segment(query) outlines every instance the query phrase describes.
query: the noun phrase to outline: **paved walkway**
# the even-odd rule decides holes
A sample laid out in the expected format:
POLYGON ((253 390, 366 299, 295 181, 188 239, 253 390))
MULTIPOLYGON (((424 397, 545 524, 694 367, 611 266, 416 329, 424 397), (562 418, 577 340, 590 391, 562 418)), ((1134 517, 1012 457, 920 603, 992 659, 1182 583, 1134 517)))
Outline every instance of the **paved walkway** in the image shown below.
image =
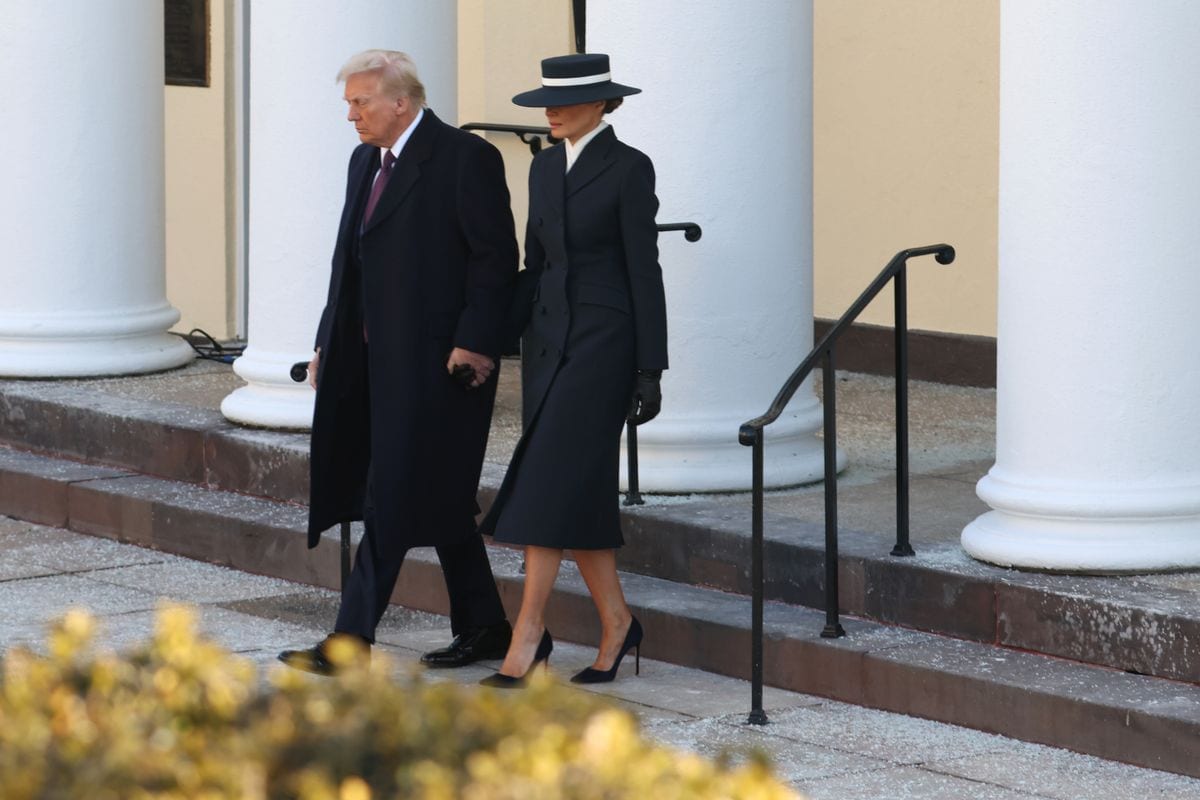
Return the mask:
MULTIPOLYGON (((618 682, 598 689, 636 712, 649 736, 663 744, 714 754, 723 749, 759 748, 771 755, 778 773, 812 800, 854 800, 871 798, 980 799, 1054 798, 1058 800, 1200 799, 1200 780, 1138 768, 924 720, 870 710, 800 694, 768 689, 764 700, 772 723, 762 727, 745 725, 750 693, 746 682, 644 659, 640 678, 626 668, 618 682)), ((39 645, 47 622, 74 606, 85 607, 102 620, 102 643, 119 648, 149 636, 155 606, 166 600, 190 603, 200 608, 202 629, 222 643, 268 669, 278 668, 274 656, 283 647, 306 646, 322 637, 335 614, 336 594, 276 579, 252 575, 141 548, 0 517, 0 652, 18 644, 39 645)), ((448 641, 448 624, 443 617, 392 608, 379 632, 380 646, 404 668, 415 667, 419 653, 448 641)), ((552 668, 562 676, 591 661, 590 649, 565 643, 556 646, 552 668)), ((431 675, 472 684, 499 665, 495 662, 431 675)))

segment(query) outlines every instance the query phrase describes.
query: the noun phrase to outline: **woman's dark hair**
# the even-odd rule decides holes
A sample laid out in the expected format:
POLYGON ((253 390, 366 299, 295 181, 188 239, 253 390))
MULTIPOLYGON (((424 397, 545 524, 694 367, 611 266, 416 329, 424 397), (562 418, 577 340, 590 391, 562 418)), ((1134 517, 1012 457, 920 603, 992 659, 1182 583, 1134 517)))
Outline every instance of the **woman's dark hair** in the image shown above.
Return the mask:
POLYGON ((622 105, 623 101, 622 96, 617 98, 612 98, 605 101, 604 111, 605 115, 612 112, 622 105))

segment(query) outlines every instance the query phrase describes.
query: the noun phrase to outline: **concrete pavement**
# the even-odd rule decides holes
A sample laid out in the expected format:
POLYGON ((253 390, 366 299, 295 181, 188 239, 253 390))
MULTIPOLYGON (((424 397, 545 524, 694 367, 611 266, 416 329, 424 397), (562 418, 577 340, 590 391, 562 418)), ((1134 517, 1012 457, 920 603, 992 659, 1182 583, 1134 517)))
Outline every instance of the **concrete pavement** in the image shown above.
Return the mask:
MULTIPOLYGON (((603 693, 637 713, 647 734, 660 743, 713 755, 723 750, 743 752, 752 747, 768 753, 782 777, 813 800, 854 800, 871 798, 980 799, 1052 798, 1062 800, 1167 798, 1182 800, 1200 798, 1200 780, 1126 765, 917 718, 862 708, 813 696, 767 688, 764 703, 772 722, 766 726, 745 725, 750 690, 747 682, 644 658, 639 678, 627 662, 615 684, 587 689, 603 693)), ((74 606, 86 607, 102 621, 101 644, 119 648, 149 636, 155 607, 166 600, 196 605, 204 632, 268 670, 279 668, 274 656, 281 648, 310 645, 325 634, 336 610, 336 593, 283 580, 243 573, 157 551, 0 517, 0 651, 19 644, 40 646, 47 622, 74 606)), ((446 618, 393 606, 380 629, 380 648, 395 659, 399 669, 418 668, 419 653, 448 641, 446 618)), ((558 641, 552 659, 552 670, 563 678, 592 659, 590 648, 558 641)), ((457 670, 433 672, 430 677, 472 684, 499 665, 490 663, 457 670)))

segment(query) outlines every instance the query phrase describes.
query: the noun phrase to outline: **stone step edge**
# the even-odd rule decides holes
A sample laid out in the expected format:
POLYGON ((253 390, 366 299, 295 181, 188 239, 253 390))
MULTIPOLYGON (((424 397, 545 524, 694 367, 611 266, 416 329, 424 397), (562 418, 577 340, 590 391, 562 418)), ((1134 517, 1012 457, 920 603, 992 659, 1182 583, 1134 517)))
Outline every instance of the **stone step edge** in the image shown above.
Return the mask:
MULTIPOLYGON (((821 639, 823 615, 810 609, 769 603, 764 668, 768 685, 941 721, 1147 767, 1200 777, 1200 687, 849 618, 845 639, 821 639)), ((327 535, 314 553, 306 550, 303 532, 304 509, 276 502, 202 489, 192 485, 72 463, 50 464, 40 457, 26 456, 28 468, 19 475, 27 490, 50 481, 66 504, 61 510, 41 506, 42 523, 60 517, 71 530, 120 540, 248 571, 328 587, 337 586, 337 539, 327 535)), ((649 657, 741 678, 749 677, 749 601, 745 597, 634 574, 624 574, 625 589, 647 631, 645 653, 649 657)), ((565 641, 595 642, 598 634, 591 601, 576 571, 564 569, 548 611, 548 626, 565 641)), ((394 599, 412 608, 445 614, 448 609, 440 571, 432 552, 413 550, 394 599)), ((492 547, 493 564, 506 606, 514 613, 520 597, 520 555, 510 549, 492 547)), ((0 470, 0 513, 13 514, 14 469, 0 470)))
MULTIPOLYGON (((844 529, 839 532, 839 573, 840 611, 884 623, 1200 685, 1200 663, 1189 643, 1200 641, 1200 609, 1188 608, 1192 595, 1179 589, 1116 584, 1117 579, 1040 575, 1009 570, 973 561, 953 543, 918 544, 917 556, 897 559, 880 546, 879 536, 844 529), (1093 596, 1078 581, 1108 581, 1106 598, 1093 596), (1096 630, 1085 629, 1080 620, 1096 620, 1096 630), (1049 586, 1049 581, 1073 582, 1065 586, 1049 586)), ((751 592, 748 537, 721 525, 670 517, 668 510, 621 511, 628 542, 617 558, 622 570, 694 585, 706 585, 748 596, 751 592)), ((769 518, 765 521, 776 531, 791 527, 786 536, 765 538, 766 599, 814 608, 824 608, 824 526, 769 518)))
MULTIPOLYGON (((1200 664, 1180 642, 1200 641, 1200 613, 1162 612, 1131 602, 1104 602, 1075 593, 1031 586, 1028 578, 1004 579, 1004 570, 958 570, 921 560, 930 548, 919 543, 917 560, 891 558, 872 535, 842 530, 839 557, 841 600, 844 612, 934 633, 1015 647, 1146 674, 1200 683, 1200 664), (1066 619, 1102 619, 1111 634, 1085 639, 1066 619)), ((246 428, 232 424, 215 411, 166 402, 149 405, 135 398, 106 395, 99 405, 93 393, 70 384, 0 382, 0 440, 54 457, 63 456, 224 490, 299 503, 307 502, 307 436, 246 428)), ((751 592, 746 533, 670 517, 670 510, 647 507, 621 509, 623 523, 631 534, 618 562, 624 570, 746 594, 751 592), (694 544, 704 540, 708 553, 694 544)), ((823 607, 823 535, 817 525, 767 516, 768 599, 815 607, 823 607), (811 544, 797 541, 796 532, 811 528, 811 544), (770 535, 787 529, 787 537, 770 535)), ((480 501, 488 506, 503 474, 504 464, 487 463, 481 480, 480 501)))
MULTIPOLYGON (((1200 614, 1166 613, 1128 603, 1105 602, 1075 593, 1029 587, 1027 577, 1010 578, 1007 571, 977 565, 965 571, 939 565, 936 551, 933 563, 921 561, 931 550, 925 546, 915 559, 896 559, 879 551, 878 537, 844 530, 839 555, 842 611, 886 623, 1177 680, 1200 682, 1200 666, 1184 644, 1200 640, 1200 614), (1089 637, 1077 626, 1064 627, 1071 618, 1105 620, 1107 634, 1089 637)), ((644 507, 620 510, 629 535, 618 561, 622 570, 749 595, 751 590, 746 536, 716 523, 709 525, 671 516, 669 508, 644 507)), ((136 403, 126 403, 120 423, 122 441, 140 442, 162 434, 205 462, 202 482, 192 467, 176 479, 217 490, 235 483, 235 491, 272 498, 272 482, 295 483, 261 476, 254 486, 241 485, 232 475, 264 472, 247 467, 258 455, 275 463, 298 461, 282 472, 305 471, 295 436, 240 429, 202 414, 177 432, 136 403), (135 412, 141 410, 151 431, 141 431, 135 412)), ((817 525, 770 518, 770 530, 791 526, 788 538, 768 537, 768 599, 820 608, 823 603, 823 534, 817 525), (812 528, 811 543, 798 539, 796 528, 812 528)), ((503 474, 503 465, 486 463, 480 489, 481 503, 488 505, 503 474)), ((104 421, 107 412, 67 406, 72 422, 64 428, 82 435, 90 425, 75 414, 104 421)), ((20 404, 27 426, 61 398, 36 397, 20 404)), ((141 471, 131 463, 136 447, 103 468, 135 474, 141 471)), ((188 460, 179 456, 155 459, 150 474, 175 471, 162 467, 188 460)), ((81 446, 67 456, 90 462, 99 455, 81 446)), ((41 437, 40 445, 53 445, 55 436, 41 437)), ((21 395, 4 400, 11 407, 21 395)), ((291 491, 282 498, 294 503, 291 491)))
POLYGON ((107 394, 99 396, 67 383, 21 383, 0 381, 0 444, 54 458, 71 459, 204 486, 290 502, 306 502, 308 481, 308 435, 241 427, 229 421, 215 411, 164 401, 150 404, 136 398, 107 394))

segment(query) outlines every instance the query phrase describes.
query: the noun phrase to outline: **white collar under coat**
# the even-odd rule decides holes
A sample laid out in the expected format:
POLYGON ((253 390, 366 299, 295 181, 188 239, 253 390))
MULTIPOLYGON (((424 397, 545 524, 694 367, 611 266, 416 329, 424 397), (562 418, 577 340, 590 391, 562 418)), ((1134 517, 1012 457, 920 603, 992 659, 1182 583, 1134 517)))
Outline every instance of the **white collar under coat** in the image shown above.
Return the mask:
MULTIPOLYGON (((424 108, 422 107, 416 116, 400 135, 390 149, 394 159, 398 160, 405 145, 421 121, 424 115, 424 108)), ((380 147, 379 150, 379 158, 382 166, 385 156, 389 149, 380 147)))
POLYGON ((579 139, 577 143, 573 144, 570 140, 564 140, 566 163, 565 171, 569 172, 583 150, 595 137, 605 129, 609 127, 608 122, 602 119, 596 127, 579 139))

